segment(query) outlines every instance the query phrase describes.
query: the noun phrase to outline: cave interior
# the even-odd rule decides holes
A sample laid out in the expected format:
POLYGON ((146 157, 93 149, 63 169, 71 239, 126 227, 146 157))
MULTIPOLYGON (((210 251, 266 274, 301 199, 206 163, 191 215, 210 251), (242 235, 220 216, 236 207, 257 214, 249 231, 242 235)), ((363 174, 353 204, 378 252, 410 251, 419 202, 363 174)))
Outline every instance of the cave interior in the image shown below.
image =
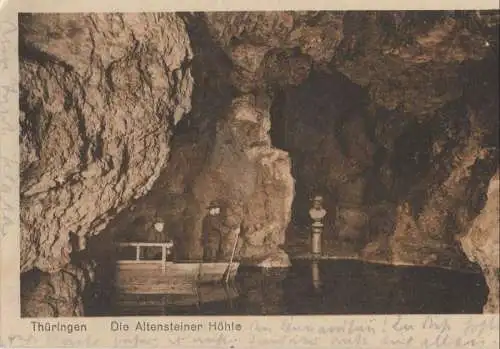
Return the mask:
MULTIPOLYGON (((30 15, 20 16, 20 43, 21 81, 20 86, 22 162, 21 202, 26 226, 42 226, 21 242, 43 245, 45 233, 54 241, 65 240, 46 232, 54 227, 39 221, 39 205, 59 205, 54 197, 42 197, 35 184, 60 176, 48 162, 52 156, 71 166, 72 171, 83 173, 95 162, 100 166, 114 156, 122 159, 101 174, 116 170, 124 197, 111 198, 109 207, 58 222, 59 232, 85 238, 85 247, 73 247, 68 264, 45 256, 40 247, 25 247, 22 279, 27 304, 44 282, 51 284, 54 275, 65 270, 80 281, 80 270, 91 270, 100 287, 112 279, 116 243, 131 241, 158 242, 172 241, 174 260, 198 260, 203 253, 201 238, 207 205, 215 200, 221 208, 222 259, 231 256, 235 229, 239 231, 236 260, 253 267, 269 261, 287 267, 290 259, 310 253, 311 198, 321 194, 326 214, 322 236, 323 253, 332 258, 349 258, 392 265, 406 264, 488 273, 481 258, 470 260, 470 253, 461 246, 475 220, 487 206, 489 183, 498 171, 498 13, 466 11, 414 12, 316 12, 248 13, 178 13, 162 22, 162 34, 113 38, 105 35, 116 30, 101 23, 118 23, 132 33, 138 30, 130 19, 101 18, 30 15), (88 49, 85 31, 101 36, 108 45, 123 45, 120 59, 96 50, 89 61, 77 55, 70 41, 81 42, 81 53, 88 49), (170 37, 185 46, 170 55, 186 56, 177 64, 176 57, 163 61, 176 67, 157 68, 155 48, 170 37), (71 150, 77 149, 75 158, 64 150, 48 155, 54 147, 50 132, 69 134, 71 150), (120 128, 146 128, 122 142, 133 142, 115 154, 111 140, 120 136, 120 128), (150 180, 146 190, 133 191, 145 182, 140 173, 142 165, 150 180), (153 96, 155 85, 171 91, 153 96), (129 126, 120 119, 137 112, 129 126), (64 97, 47 102, 61 89, 64 97), (103 94, 103 100, 94 103, 95 94, 103 94), (143 149, 153 158, 138 156, 143 149), (92 132, 102 118, 100 132, 92 132), (165 226, 160 231, 154 227, 160 221, 165 226), (129 98, 126 107, 120 98, 129 98)), ((71 175, 68 181, 45 190, 61 191, 59 206, 68 205, 62 216, 80 204, 71 189, 93 175, 71 175), (64 189, 71 193, 70 203, 65 203, 64 189)), ((84 198, 98 203, 96 195, 84 198)), ((157 251, 145 251, 156 259, 157 251)))

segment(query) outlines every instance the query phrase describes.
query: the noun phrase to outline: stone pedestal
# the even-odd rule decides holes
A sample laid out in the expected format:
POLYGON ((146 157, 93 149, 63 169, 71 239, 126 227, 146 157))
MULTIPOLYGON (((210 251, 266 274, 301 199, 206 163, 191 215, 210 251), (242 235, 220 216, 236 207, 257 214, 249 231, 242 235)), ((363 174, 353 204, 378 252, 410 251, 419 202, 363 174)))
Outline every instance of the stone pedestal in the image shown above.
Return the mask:
POLYGON ((318 222, 314 222, 312 226, 311 245, 311 252, 316 255, 317 255, 321 254, 322 246, 322 240, 323 224, 318 222))

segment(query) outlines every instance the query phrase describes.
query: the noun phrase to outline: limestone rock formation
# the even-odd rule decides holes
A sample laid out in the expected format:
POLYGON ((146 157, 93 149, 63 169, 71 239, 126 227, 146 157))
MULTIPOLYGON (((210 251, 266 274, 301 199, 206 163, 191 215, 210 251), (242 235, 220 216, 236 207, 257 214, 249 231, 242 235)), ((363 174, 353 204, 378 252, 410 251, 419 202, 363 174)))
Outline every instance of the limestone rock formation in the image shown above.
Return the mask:
POLYGON ((461 233, 460 223, 450 224, 452 220, 467 219, 470 194, 467 191, 467 186, 471 183, 474 166, 480 166, 484 144, 483 139, 485 131, 478 127, 475 112, 470 110, 467 114, 468 124, 461 122, 459 128, 447 128, 449 139, 443 142, 443 136, 433 140, 432 148, 435 150, 430 159, 432 166, 428 173, 433 179, 423 177, 422 186, 417 185, 413 188, 414 192, 409 194, 410 203, 403 204, 393 237, 392 244, 393 262, 402 261, 408 263, 413 263, 422 259, 423 253, 435 259, 447 249, 456 247, 454 236, 461 233), (436 162, 443 159, 442 149, 437 149, 437 144, 441 144, 446 147, 452 137, 455 146, 450 157, 447 161, 448 170, 443 170, 436 162), (445 177, 438 181, 434 179, 441 176, 445 177), (425 193, 425 199, 418 197, 425 193), (426 189, 421 189, 424 185, 428 185, 426 189), (457 230, 453 231, 454 226, 457 230))
POLYGON ((184 238, 190 241, 187 252, 190 259, 201 254, 202 221, 206 213, 206 208, 211 201, 218 201, 222 207, 223 235, 223 250, 226 257, 230 255, 234 243, 236 229, 241 226, 241 236, 242 242, 239 257, 257 260, 279 251, 278 245, 284 243, 285 230, 290 218, 294 189, 294 183, 290 171, 290 163, 287 153, 272 147, 269 134, 270 118, 265 97, 252 95, 244 95, 233 100, 226 117, 219 121, 213 150, 206 165, 194 181, 184 216, 184 238))
MULTIPOLYGON (((462 95, 463 89, 459 75, 459 65, 467 60, 483 59, 491 50, 489 39, 484 33, 489 17, 483 18, 471 13, 427 12, 367 12, 350 12, 344 19, 344 39, 335 56, 335 66, 355 83, 366 86, 373 101, 390 110, 397 109, 418 115, 429 114, 462 95)), ((498 16, 491 19, 498 22, 498 16)))
POLYGON ((115 240, 156 241, 174 240, 175 259, 180 260, 202 258, 203 222, 208 213, 207 206, 214 201, 221 207, 222 253, 221 258, 228 260, 236 242, 237 246, 236 260, 255 265, 267 261, 281 267, 291 265, 288 256, 279 248, 285 241, 285 231, 291 217, 291 208, 294 192, 294 181, 290 172, 290 160, 287 153, 272 146, 269 131, 270 127, 269 100, 265 94, 247 94, 234 99, 217 122, 214 133, 207 132, 195 140, 188 137, 177 139, 173 146, 174 152, 170 159, 168 168, 160 175, 151 192, 136 201, 133 206, 117 215, 103 233, 113 235, 115 240), (152 235, 152 225, 159 220, 166 223, 165 234, 157 240, 152 235))
POLYGON ((128 205, 131 200, 147 193, 167 161, 172 127, 190 108, 193 81, 189 68, 192 52, 184 24, 177 16, 170 14, 95 14, 83 16, 79 14, 21 15, 20 105, 21 109, 21 203, 21 271, 27 271, 34 267, 47 272, 56 272, 69 262, 69 233, 86 236, 98 233, 116 213, 128 205))
POLYGON ((484 308, 484 313, 493 313, 497 314, 500 310, 499 296, 500 258, 499 254, 500 236, 499 222, 500 220, 499 214, 500 210, 499 203, 500 177, 498 171, 495 176, 490 181, 487 194, 487 201, 485 206, 481 212, 474 220, 468 232, 460 240, 463 248, 468 257, 473 261, 479 264, 485 276, 489 289, 489 295, 488 300, 484 308))
POLYGON ((85 239, 100 232, 114 215, 128 205, 134 199, 147 193, 167 161, 172 127, 191 107, 192 79, 189 67, 192 54, 184 23, 177 16, 170 14, 95 14, 83 16, 79 14, 21 15, 20 22, 20 40, 21 178, 21 272, 27 272, 35 268, 43 273, 41 279, 23 299, 23 314, 29 316, 71 316, 83 314, 81 278, 72 276, 82 272, 79 266, 70 264, 71 254, 79 247, 70 243, 70 235, 85 239))
POLYGON ((84 301, 90 300, 86 298, 89 284, 95 281, 95 275, 93 271, 94 265, 79 265, 78 267, 70 264, 56 273, 49 274, 36 271, 27 272, 21 279, 21 317, 62 317, 85 316, 84 301))
POLYGON ((308 225, 309 196, 320 191, 327 209, 325 239, 355 244, 355 257, 392 263, 462 267, 466 261, 456 237, 468 231, 461 244, 469 257, 483 267, 491 292, 485 311, 498 311, 498 243, 493 187, 499 178, 489 182, 498 165, 498 138, 493 134, 498 125, 497 32, 500 21, 498 13, 449 11, 433 12, 285 12, 257 12, 153 14, 41 14, 20 16, 21 270, 25 276, 37 274, 35 285, 27 285, 23 293, 23 315, 81 316, 84 289, 95 270, 97 282, 112 281, 106 271, 76 265, 72 254, 86 248, 87 259, 110 261, 113 242, 126 240, 165 241, 174 239, 176 259, 198 259, 202 253, 202 225, 208 203, 216 200, 222 207, 223 257, 228 260, 238 233, 237 258, 247 264, 267 266, 287 266, 290 258, 282 249, 286 230, 295 232, 308 225), (166 228, 158 234, 153 225, 160 221, 166 228), (490 184, 488 201, 483 200, 490 184))
POLYGON ((206 13, 202 16, 213 38, 227 53, 234 65, 234 69, 231 75, 231 83, 242 92, 250 92, 254 90, 264 88, 268 85, 298 85, 307 78, 312 64, 324 65, 331 61, 343 36, 342 29, 342 19, 345 13, 320 11, 314 12, 294 12, 290 11, 278 12, 269 11, 261 12, 206 13))

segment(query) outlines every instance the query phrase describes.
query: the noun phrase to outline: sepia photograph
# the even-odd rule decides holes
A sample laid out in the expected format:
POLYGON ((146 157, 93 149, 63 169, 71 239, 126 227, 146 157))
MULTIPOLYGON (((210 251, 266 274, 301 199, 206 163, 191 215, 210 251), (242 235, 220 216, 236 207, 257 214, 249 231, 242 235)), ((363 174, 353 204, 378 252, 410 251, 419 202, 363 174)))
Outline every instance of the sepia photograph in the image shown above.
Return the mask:
POLYGON ((19 246, 20 314, 22 318, 114 317, 117 330, 122 316, 199 316, 461 314, 499 314, 499 167, 498 144, 499 104, 499 40, 500 10, 390 11, 291 11, 18 13, 20 237, 19 246))

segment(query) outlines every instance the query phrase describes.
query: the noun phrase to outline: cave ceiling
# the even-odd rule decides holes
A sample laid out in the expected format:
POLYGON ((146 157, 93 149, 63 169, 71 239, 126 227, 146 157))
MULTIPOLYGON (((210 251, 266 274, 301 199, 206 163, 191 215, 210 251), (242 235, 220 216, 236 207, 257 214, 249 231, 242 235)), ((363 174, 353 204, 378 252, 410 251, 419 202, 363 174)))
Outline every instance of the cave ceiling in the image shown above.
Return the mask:
POLYGON ((308 77, 312 69, 328 72, 339 71, 355 83, 366 88, 372 100, 377 106, 412 114, 429 114, 463 95, 462 69, 468 62, 481 60, 497 55, 499 14, 495 13, 449 11, 445 12, 399 12, 315 12, 208 13, 200 15, 215 42, 225 51, 232 63, 231 82, 241 93, 258 89, 300 84, 308 77))

